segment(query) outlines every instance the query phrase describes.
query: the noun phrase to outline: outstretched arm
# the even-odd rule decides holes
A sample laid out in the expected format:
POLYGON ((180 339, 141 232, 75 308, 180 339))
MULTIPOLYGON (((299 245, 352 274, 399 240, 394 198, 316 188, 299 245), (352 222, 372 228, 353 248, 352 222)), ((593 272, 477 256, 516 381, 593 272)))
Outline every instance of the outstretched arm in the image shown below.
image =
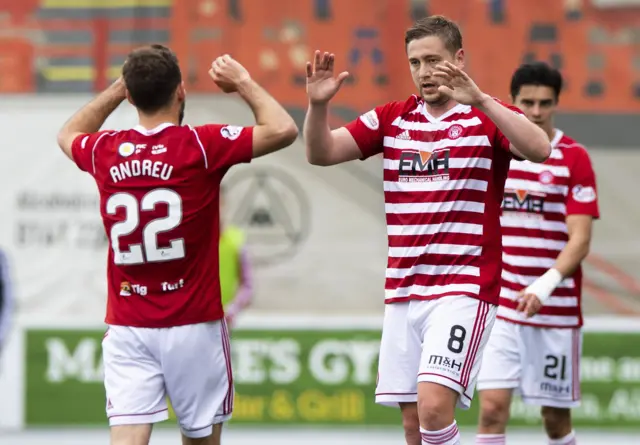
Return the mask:
POLYGON ((120 104, 126 97, 126 88, 121 77, 77 112, 66 122, 59 132, 57 138, 58 144, 62 150, 73 161, 72 148, 73 141, 81 134, 93 133, 97 132, 109 116, 120 104))

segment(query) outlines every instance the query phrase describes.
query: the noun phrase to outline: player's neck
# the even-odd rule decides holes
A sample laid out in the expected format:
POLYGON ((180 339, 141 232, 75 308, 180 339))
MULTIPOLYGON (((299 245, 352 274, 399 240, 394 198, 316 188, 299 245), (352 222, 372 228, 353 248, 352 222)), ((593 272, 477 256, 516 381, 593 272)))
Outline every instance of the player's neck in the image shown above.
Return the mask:
POLYGON ((446 102, 440 103, 425 103, 426 107, 426 111, 434 118, 438 118, 446 113, 457 105, 459 104, 452 100, 447 100, 446 102))
POLYGON ((555 138, 556 134, 556 130, 553 124, 549 124, 551 125, 543 127, 542 128, 545 132, 547 135, 550 141, 551 141, 555 138))
POLYGON ((175 125, 179 125, 179 118, 171 113, 165 112, 150 115, 146 115, 139 112, 139 125, 148 130, 153 129, 163 124, 168 123, 175 125))

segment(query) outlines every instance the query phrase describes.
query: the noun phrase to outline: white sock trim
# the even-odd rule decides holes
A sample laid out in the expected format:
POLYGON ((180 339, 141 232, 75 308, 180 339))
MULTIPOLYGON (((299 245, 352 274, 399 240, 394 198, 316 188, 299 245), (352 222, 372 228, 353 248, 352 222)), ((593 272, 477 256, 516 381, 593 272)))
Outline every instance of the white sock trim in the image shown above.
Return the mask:
POLYGON ((460 434, 455 420, 450 426, 438 431, 429 431, 421 427, 420 428, 421 436, 423 445, 454 445, 459 444, 460 434))
POLYGON ((575 430, 572 430, 569 434, 562 438, 558 439, 549 439, 549 445, 573 445, 576 443, 575 440, 576 439, 575 430))
POLYGON ((477 434, 476 437, 475 444, 478 445, 486 444, 489 445, 506 445, 506 434, 477 434))

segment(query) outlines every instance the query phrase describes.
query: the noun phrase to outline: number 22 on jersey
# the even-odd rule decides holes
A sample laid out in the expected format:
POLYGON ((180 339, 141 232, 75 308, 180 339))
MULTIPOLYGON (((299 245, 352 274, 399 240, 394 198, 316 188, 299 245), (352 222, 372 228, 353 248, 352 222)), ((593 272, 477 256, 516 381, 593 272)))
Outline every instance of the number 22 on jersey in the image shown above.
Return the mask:
POLYGON ((158 248, 158 234, 169 231, 178 227, 182 219, 182 201, 180 195, 171 189, 155 189, 146 194, 139 202, 133 195, 123 192, 112 195, 106 202, 106 213, 110 215, 116 215, 117 209, 121 207, 125 209, 125 218, 112 226, 110 233, 111 244, 114 254, 114 264, 119 265, 130 265, 177 260, 185 257, 185 244, 183 239, 170 240, 169 247, 158 248), (128 249, 120 250, 120 237, 128 235, 135 231, 140 225, 141 213, 154 210, 157 204, 166 204, 168 209, 167 216, 155 219, 147 223, 142 232, 142 239, 140 243, 129 244, 128 249))

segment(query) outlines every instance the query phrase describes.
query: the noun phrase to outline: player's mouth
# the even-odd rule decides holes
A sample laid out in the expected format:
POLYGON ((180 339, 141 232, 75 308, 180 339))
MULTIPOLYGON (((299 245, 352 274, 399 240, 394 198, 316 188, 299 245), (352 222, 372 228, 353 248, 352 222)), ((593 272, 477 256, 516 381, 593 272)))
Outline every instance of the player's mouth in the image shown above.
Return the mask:
POLYGON ((430 94, 437 92, 438 85, 434 83, 428 82, 423 82, 422 84, 421 82, 421 87, 424 92, 430 94))

